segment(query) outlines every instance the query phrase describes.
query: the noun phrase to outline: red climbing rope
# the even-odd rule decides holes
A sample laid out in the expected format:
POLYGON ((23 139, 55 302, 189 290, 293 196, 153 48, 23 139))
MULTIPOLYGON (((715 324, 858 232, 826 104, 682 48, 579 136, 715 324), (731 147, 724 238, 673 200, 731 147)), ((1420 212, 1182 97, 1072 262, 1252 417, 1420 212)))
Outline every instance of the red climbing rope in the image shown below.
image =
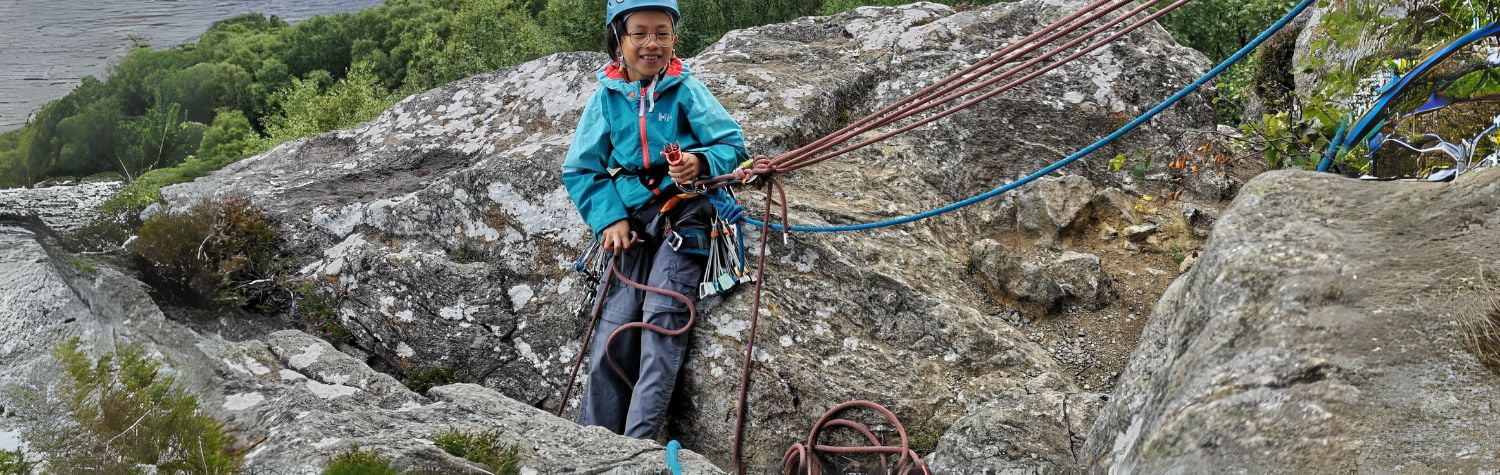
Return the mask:
MULTIPOLYGON (((910 115, 911 105, 921 106, 922 101, 930 97, 940 97, 993 71, 1004 65, 1012 62, 1047 44, 1092 22, 1101 16, 1117 9, 1134 0, 1120 0, 1107 8, 1093 12, 1077 24, 1055 31, 1101 5, 1114 0, 1096 0, 1096 1, 977 62, 910 95, 813 142, 777 157, 776 162, 783 163, 813 155, 862 133, 910 115), (892 113, 898 114, 893 118, 888 120, 876 120, 892 113)), ((951 101, 950 97, 936 102, 941 103, 951 101)))
POLYGON ((893 474, 909 473, 912 469, 919 469, 921 473, 930 475, 930 470, 922 459, 909 448, 909 441, 904 427, 894 413, 874 402, 861 400, 842 403, 826 411, 813 426, 805 443, 798 442, 789 447, 782 457, 782 466, 786 475, 801 473, 808 475, 819 475, 822 471, 821 460, 818 456, 818 452, 840 454, 875 454, 880 456, 882 473, 893 474), (871 410, 883 416, 896 429, 900 442, 900 446, 884 446, 867 426, 847 419, 834 419, 839 413, 856 408, 871 410), (817 442, 824 429, 841 428, 853 429, 861 433, 870 445, 864 446, 838 446, 822 445, 817 442), (893 470, 887 470, 885 455, 900 455, 893 470))
MULTIPOLYGON (((1097 0, 983 59, 853 123, 808 144, 772 158, 760 155, 733 173, 696 181, 706 189, 745 184, 760 178, 765 200, 749 332, 747 336, 736 414, 732 459, 739 473, 747 471, 741 463, 741 448, 754 346, 763 291, 765 263, 775 190, 781 209, 782 230, 789 229, 785 190, 774 175, 806 167, 847 153, 941 119, 1025 83, 1112 42, 1191 1, 1178 0, 1099 40, 1025 75, 908 124, 842 148, 834 148, 864 134, 966 97, 1018 74, 1098 36, 1164 0, 1149 0, 1059 46, 993 76, 988 75, 1119 9, 1135 0, 1097 0)), ((816 423, 806 443, 793 444, 783 456, 783 463, 790 467, 793 460, 800 461, 810 475, 818 473, 816 456, 818 452, 880 454, 883 469, 888 454, 900 455, 893 474, 915 466, 928 473, 924 462, 909 448, 905 430, 892 412, 870 401, 852 401, 833 407, 816 423), (882 446, 866 426, 831 416, 857 406, 883 414, 896 428, 901 440, 901 446, 882 446), (824 428, 852 428, 865 435, 870 447, 843 447, 818 445, 818 436, 824 428)), ((625 381, 631 381, 608 353, 609 343, 623 330, 639 328, 674 336, 688 332, 696 321, 696 309, 691 299, 675 292, 643 285, 626 278, 611 264, 610 272, 626 286, 667 296, 688 304, 689 320, 682 328, 670 329, 642 322, 628 323, 610 335, 605 346, 608 363, 625 381)), ((558 412, 566 403, 583 357, 582 353, 575 363, 558 412)), ((601 309, 597 301, 583 348, 587 348, 601 309)), ((608 290, 608 279, 600 286, 601 298, 608 290)))
MULTIPOLYGON (((560 417, 566 407, 579 370, 582 362, 588 353, 593 333, 601 314, 605 295, 608 295, 610 280, 606 279, 598 284, 590 322, 582 338, 582 343, 574 363, 557 408, 556 414, 560 417)), ((605 270, 605 275, 611 275, 614 271, 614 263, 612 259, 608 264, 609 268, 605 270)))
POLYGON ((772 187, 777 191, 781 200, 783 225, 785 228, 787 211, 784 188, 773 178, 768 178, 764 184, 765 204, 765 218, 759 236, 760 242, 750 326, 743 363, 736 413, 736 421, 732 451, 732 460, 742 475, 745 471, 740 461, 745 411, 745 403, 747 399, 754 344, 763 291, 765 262, 772 205, 771 193, 772 187))
MULTIPOLYGON (((1076 46, 1125 21, 1162 0, 1150 0, 1062 45, 991 78, 957 92, 952 91, 1085 25, 1119 8, 1132 0, 1124 0, 1111 5, 1101 12, 1085 13, 1106 2, 1097 1, 983 60, 984 67, 972 66, 825 137, 774 158, 760 156, 750 162, 751 168, 697 182, 718 187, 762 177, 765 182, 765 218, 761 222, 760 250, 751 316, 751 322, 743 365, 731 459, 740 474, 747 471, 740 461, 746 402, 762 293, 767 236, 770 231, 772 198, 771 189, 776 189, 782 208, 782 230, 788 229, 785 191, 773 175, 808 166, 852 151, 943 118, 1029 81, 1110 43, 1180 7, 1191 0, 1178 0, 1100 40, 1026 75, 929 116, 894 130, 823 155, 818 154, 871 130, 923 112, 990 86, 1076 46), (1082 23, 1066 27, 1062 26, 1081 17, 1086 18, 1082 23), (1026 44, 1038 38, 1037 44, 1026 44)), ((891 412, 869 401, 855 401, 837 406, 819 420, 806 444, 795 444, 784 453, 783 462, 800 457, 809 474, 817 473, 815 455, 819 452, 900 454, 895 473, 900 473, 909 460, 921 461, 908 447, 904 430, 891 412), (900 448, 879 446, 852 448, 817 445, 817 435, 829 422, 830 415, 851 407, 866 407, 883 414, 898 428, 902 441, 900 448)))
MULTIPOLYGON (((915 122, 827 154, 814 158, 796 157, 784 160, 773 159, 772 166, 777 171, 790 171, 836 157, 938 120, 1018 86, 1055 69, 1075 59, 1100 48, 1192 0, 1178 0, 1165 7, 1099 41, 1013 81, 915 122)), ((923 105, 908 112, 903 116, 879 120, 872 128, 887 124, 901 118, 926 111, 941 105, 941 101, 949 101, 995 83, 1073 47, 1157 3, 1163 0, 1148 0, 1147 2, 1071 41, 1000 75, 942 99, 938 102, 923 105)), ((826 144, 818 149, 825 150, 834 144, 826 144)))

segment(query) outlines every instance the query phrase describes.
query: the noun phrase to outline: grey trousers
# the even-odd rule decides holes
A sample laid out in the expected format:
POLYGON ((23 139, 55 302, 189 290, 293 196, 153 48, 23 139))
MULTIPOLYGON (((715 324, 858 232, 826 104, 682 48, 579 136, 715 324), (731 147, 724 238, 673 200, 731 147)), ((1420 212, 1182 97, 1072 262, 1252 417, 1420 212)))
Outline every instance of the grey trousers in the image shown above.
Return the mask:
MULTIPOLYGON (((617 337, 609 349, 604 348, 610 335, 621 326, 629 322, 643 321, 670 329, 680 328, 688 322, 687 305, 669 297, 630 288, 609 276, 604 276, 612 282, 602 310, 602 314, 592 338, 587 388, 578 417, 578 424, 603 426, 613 432, 636 438, 652 438, 662 424, 686 350, 689 333, 673 337, 643 329, 628 330, 617 337), (606 350, 635 383, 633 390, 616 372, 604 358, 606 350)), ((659 239, 645 244, 634 246, 622 256, 620 272, 635 281, 654 287, 673 290, 696 300, 698 283, 701 279, 706 258, 677 252, 659 239)))

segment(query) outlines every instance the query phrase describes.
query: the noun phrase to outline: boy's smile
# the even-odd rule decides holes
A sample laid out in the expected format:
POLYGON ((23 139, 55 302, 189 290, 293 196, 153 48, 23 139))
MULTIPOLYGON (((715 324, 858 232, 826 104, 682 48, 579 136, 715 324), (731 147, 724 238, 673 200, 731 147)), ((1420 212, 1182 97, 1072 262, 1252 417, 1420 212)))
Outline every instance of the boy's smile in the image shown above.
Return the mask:
POLYGON ((626 21, 625 30, 620 46, 623 60, 627 67, 627 81, 637 81, 651 77, 666 67, 673 56, 673 48, 677 39, 674 29, 672 18, 667 12, 656 10, 645 10, 629 15, 626 21))

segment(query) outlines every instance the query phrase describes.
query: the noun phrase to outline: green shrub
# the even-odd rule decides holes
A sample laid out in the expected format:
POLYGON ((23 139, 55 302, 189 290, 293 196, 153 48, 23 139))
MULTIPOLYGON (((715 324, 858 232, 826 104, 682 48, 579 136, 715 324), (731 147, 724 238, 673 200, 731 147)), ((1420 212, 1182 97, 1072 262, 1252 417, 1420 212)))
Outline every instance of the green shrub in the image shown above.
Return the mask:
POLYGON ((146 172, 108 198, 99 208, 101 213, 128 221, 135 221, 142 210, 160 200, 159 189, 165 186, 188 182, 196 178, 186 168, 169 167, 146 172))
POLYGON ((208 166, 215 170, 251 154, 261 151, 264 147, 259 135, 254 131, 248 118, 240 110, 230 109, 221 109, 216 114, 211 125, 204 133, 196 155, 202 159, 208 166))
POLYGON ((306 80, 293 78, 291 84, 273 94, 271 100, 281 105, 282 113, 265 117, 262 122, 267 134, 263 148, 267 149, 277 144, 335 129, 351 127, 375 117, 399 98, 379 86, 379 79, 364 65, 353 68, 348 76, 324 89, 321 82, 331 80, 325 72, 317 71, 306 80), (326 78, 320 81, 318 77, 326 78))
POLYGON ((375 452, 362 450, 356 446, 334 457, 322 473, 326 475, 394 475, 398 473, 385 458, 375 452))
POLYGON ((66 259, 67 264, 77 270, 91 275, 97 271, 96 267, 91 263, 75 256, 71 256, 66 259))
POLYGON ((407 387, 413 391, 425 394, 431 388, 464 381, 459 378, 455 367, 451 365, 416 368, 406 372, 403 382, 407 387))
POLYGON ((265 215, 243 197, 226 197, 216 200, 206 199, 185 212, 160 212, 145 221, 128 249, 153 263, 153 270, 165 280, 188 290, 198 300, 218 308, 240 307, 257 302, 275 287, 274 278, 285 265, 275 244, 275 235, 265 215))
POLYGON ((522 459, 519 446, 510 444, 502 444, 499 440, 499 432, 494 430, 482 431, 461 430, 451 427, 433 436, 435 444, 449 454, 483 465, 496 475, 516 475, 520 474, 519 463, 522 459))
POLYGON ((27 454, 22 450, 0 450, 0 475, 31 475, 37 471, 37 462, 29 459, 27 454))
MULTIPOLYGON (((94 360, 82 351, 77 337, 52 350, 59 371, 45 375, 50 379, 33 386, 12 386, 16 412, 22 420, 21 438, 33 450, 45 457, 49 473, 136 473, 141 465, 154 466, 159 473, 228 474, 236 472, 242 465, 242 453, 220 423, 199 410, 197 399, 175 384, 172 377, 160 375, 160 363, 148 357, 141 347, 133 345, 94 360)), ((8 459, 12 467, 27 465, 23 457, 8 459)))
POLYGON ((1275 169, 1289 167, 1312 169, 1316 167, 1333 136, 1334 130, 1326 130, 1318 124, 1303 117, 1298 117, 1287 111, 1283 111, 1275 114, 1264 114, 1260 122, 1249 122, 1239 126, 1239 131, 1244 135, 1231 143, 1238 152, 1253 151, 1263 154, 1268 168, 1275 169))
POLYGON ((337 314, 336 303, 331 299, 321 294, 312 282, 304 280, 294 281, 291 287, 296 296, 293 311, 294 316, 303 326, 305 332, 321 338, 333 344, 347 343, 350 337, 348 330, 340 321, 337 314))
POLYGON ((86 251, 99 252, 117 250, 130 237, 131 233, 121 222, 109 217, 98 217, 72 231, 62 234, 69 249, 75 251, 86 251))

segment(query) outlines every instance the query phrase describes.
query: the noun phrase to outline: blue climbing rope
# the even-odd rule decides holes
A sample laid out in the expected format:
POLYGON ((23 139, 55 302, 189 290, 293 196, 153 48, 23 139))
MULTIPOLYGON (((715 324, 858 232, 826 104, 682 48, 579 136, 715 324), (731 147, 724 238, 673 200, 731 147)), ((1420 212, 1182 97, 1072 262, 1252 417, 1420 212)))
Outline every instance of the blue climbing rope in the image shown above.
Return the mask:
POLYGON ((669 442, 666 447, 665 459, 668 470, 674 475, 683 475, 683 470, 678 454, 681 449, 681 443, 674 439, 669 442))
POLYGON ((1328 148, 1319 163, 1316 171, 1321 172, 1327 172, 1337 154, 1342 148, 1341 143, 1348 126, 1348 121, 1346 120, 1341 122, 1333 138, 1330 142, 1328 148))
POLYGON ((1461 48, 1486 37, 1500 35, 1500 22, 1492 22, 1487 26, 1473 31, 1461 37, 1431 56, 1417 67, 1388 87, 1370 110, 1352 127, 1340 146, 1340 150, 1348 148, 1377 130, 1384 119, 1386 109, 1394 98, 1413 80, 1461 48))
MULTIPOLYGON (((989 191, 952 204, 917 214, 882 221, 859 224, 832 226, 816 226, 790 225, 791 231, 812 232, 839 232, 876 229, 934 217, 980 202, 1027 184, 1089 154, 1129 132, 1187 96, 1237 62, 1313 4, 1317 0, 1303 0, 1283 17, 1223 62, 1166 100, 1116 131, 1075 153, 1027 176, 989 191)), ((763 222, 746 216, 745 221, 755 226, 764 226, 763 222)), ((780 231, 784 230, 779 223, 770 223, 771 228, 780 231)))

